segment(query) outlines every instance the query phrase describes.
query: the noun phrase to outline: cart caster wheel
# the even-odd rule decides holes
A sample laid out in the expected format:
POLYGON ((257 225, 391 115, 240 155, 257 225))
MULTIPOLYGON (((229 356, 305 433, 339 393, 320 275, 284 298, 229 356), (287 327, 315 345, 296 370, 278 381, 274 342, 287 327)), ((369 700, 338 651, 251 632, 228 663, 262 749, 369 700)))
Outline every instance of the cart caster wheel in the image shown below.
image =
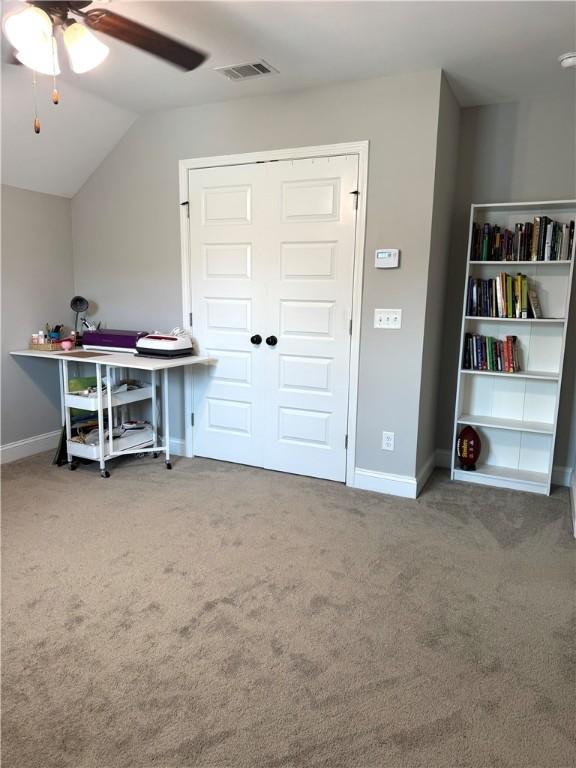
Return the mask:
POLYGON ((72 471, 76 470, 78 468, 78 464, 74 462, 70 462, 68 466, 69 466, 69 470, 72 471))
POLYGON ((102 470, 100 473, 101 477, 104 478, 109 478, 110 476, 110 474, 108 470, 102 470))
POLYGON ((158 455, 160 455, 156 452, 153 453, 153 457, 154 459, 158 458, 158 455))
POLYGON ((171 470, 172 468, 172 463, 168 461, 166 463, 166 468, 167 470, 171 470))

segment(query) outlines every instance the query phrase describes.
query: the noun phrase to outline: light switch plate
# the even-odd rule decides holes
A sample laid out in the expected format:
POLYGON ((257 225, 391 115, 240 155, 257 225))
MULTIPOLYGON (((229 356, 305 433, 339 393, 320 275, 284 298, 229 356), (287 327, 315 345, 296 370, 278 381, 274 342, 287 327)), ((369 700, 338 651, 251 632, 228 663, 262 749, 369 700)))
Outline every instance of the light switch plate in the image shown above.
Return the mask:
POLYGON ((401 327, 402 309, 375 309, 374 314, 374 328, 383 329, 400 329, 401 327))

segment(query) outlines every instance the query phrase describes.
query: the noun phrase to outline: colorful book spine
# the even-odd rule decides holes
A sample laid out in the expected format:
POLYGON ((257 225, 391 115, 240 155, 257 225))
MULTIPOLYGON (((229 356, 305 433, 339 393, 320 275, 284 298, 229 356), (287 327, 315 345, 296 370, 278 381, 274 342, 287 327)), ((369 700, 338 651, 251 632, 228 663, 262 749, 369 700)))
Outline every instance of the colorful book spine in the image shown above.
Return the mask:
POLYGON ((535 217, 533 225, 532 243, 531 254, 531 261, 538 261, 538 246, 540 234, 540 227, 541 221, 540 217, 535 217))

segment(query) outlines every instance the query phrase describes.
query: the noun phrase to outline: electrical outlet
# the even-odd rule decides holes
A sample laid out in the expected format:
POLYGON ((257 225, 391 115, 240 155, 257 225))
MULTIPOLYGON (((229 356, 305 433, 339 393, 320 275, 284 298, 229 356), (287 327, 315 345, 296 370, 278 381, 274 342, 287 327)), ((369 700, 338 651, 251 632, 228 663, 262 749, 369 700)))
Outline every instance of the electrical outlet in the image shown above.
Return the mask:
POLYGON ((375 309, 374 314, 374 327, 381 329, 400 329, 401 325, 402 309, 375 309))
POLYGON ((388 451, 394 451, 394 447, 395 433, 393 432, 389 432, 383 431, 382 436, 382 449, 388 451))

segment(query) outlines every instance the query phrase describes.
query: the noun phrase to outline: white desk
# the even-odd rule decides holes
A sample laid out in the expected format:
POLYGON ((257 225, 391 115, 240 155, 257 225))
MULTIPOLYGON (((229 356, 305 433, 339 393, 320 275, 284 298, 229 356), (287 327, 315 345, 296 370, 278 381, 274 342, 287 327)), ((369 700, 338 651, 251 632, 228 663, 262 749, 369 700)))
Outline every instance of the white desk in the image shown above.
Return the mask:
POLYGON ((73 350, 69 352, 55 352, 35 351, 30 349, 11 352, 13 356, 33 357, 51 359, 59 362, 62 419, 65 423, 68 443, 68 458, 71 468, 76 468, 71 457, 76 456, 98 459, 102 477, 109 477, 105 461, 116 456, 134 453, 165 453, 166 468, 171 469, 169 439, 169 418, 168 369, 179 368, 200 364, 209 365, 217 363, 215 358, 196 356, 190 356, 168 359, 145 357, 131 353, 115 352, 108 353, 83 350, 73 350), (156 398, 156 374, 162 370, 163 445, 158 445, 157 410, 153 402, 153 439, 147 442, 151 445, 124 448, 119 451, 114 449, 114 440, 111 427, 112 423, 112 408, 116 405, 113 401, 112 387, 108 385, 105 406, 102 385, 102 367, 106 369, 107 382, 111 383, 111 373, 113 369, 133 369, 151 372, 153 397, 156 398), (98 416, 99 442, 97 456, 92 455, 80 442, 77 447, 71 441, 70 407, 77 407, 78 403, 69 404, 71 394, 68 390, 68 366, 70 362, 95 364, 96 368, 97 388, 96 400, 98 416), (108 411, 109 434, 107 449, 105 445, 104 424, 103 417, 105 407, 108 411))

